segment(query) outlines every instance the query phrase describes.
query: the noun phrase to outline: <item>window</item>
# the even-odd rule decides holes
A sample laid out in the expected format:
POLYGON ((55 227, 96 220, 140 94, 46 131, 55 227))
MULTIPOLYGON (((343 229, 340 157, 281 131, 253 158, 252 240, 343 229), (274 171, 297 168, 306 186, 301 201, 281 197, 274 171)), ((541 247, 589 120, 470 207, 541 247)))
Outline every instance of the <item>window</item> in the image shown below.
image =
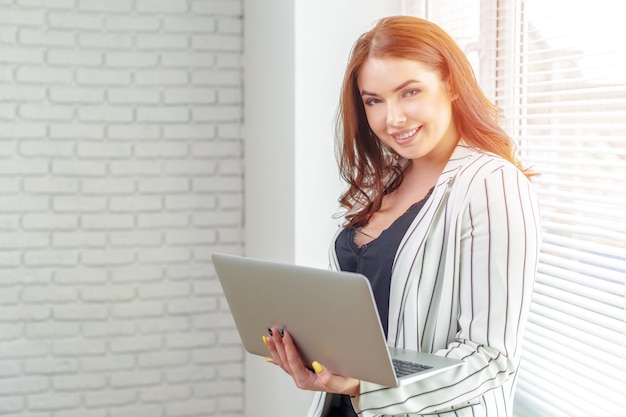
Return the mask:
POLYGON ((507 130, 516 141, 523 160, 539 174, 534 180, 541 201, 544 238, 532 307, 526 334, 525 350, 517 392, 515 413, 519 417, 559 417, 624 416, 626 408, 626 46, 625 2, 606 0, 564 2, 557 0, 473 0, 461 7, 452 0, 432 2, 415 2, 418 14, 433 20, 451 33, 468 54, 483 88, 504 111, 507 130))

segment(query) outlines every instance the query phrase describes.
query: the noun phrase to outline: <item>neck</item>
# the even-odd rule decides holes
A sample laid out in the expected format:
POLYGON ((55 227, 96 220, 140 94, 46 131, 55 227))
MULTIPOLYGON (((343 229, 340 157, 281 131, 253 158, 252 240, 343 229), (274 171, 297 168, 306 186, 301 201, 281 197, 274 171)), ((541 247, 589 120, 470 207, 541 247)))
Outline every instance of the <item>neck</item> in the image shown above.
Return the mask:
POLYGON ((457 141, 452 146, 448 146, 444 149, 439 149, 424 157, 412 160, 411 164, 407 169, 406 175, 415 175, 430 176, 436 174, 437 176, 441 173, 448 162, 456 146, 457 141))

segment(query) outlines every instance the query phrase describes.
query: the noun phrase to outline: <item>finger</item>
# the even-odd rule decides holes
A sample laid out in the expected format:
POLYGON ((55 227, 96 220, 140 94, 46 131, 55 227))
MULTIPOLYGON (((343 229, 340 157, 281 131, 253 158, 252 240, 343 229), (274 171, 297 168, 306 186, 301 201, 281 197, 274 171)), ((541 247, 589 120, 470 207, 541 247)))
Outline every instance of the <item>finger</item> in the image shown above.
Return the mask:
POLYGON ((301 356, 296 346, 293 338, 288 331, 284 331, 284 334, 281 341, 285 352, 285 357, 291 368, 301 371, 305 370, 310 373, 310 370, 305 367, 301 356))
POLYGON ((326 387, 330 384, 332 379, 334 375, 326 370, 324 366, 323 367, 319 361, 313 361, 311 365, 314 375, 315 382, 321 386, 326 387))
MULTIPOLYGON (((274 346, 270 347, 269 344, 270 340, 267 336, 263 335, 262 338, 263 341, 266 347, 268 347, 268 350, 270 354, 270 356, 273 356, 272 351, 275 351, 275 347, 274 346)), ((266 357, 265 360, 267 362, 276 363, 273 359, 272 357, 266 357)))
MULTIPOLYGON (((281 363, 280 355, 277 350, 276 346, 272 338, 273 337, 265 336, 264 334, 263 338, 263 342, 267 347, 271 358, 272 363, 282 367, 281 363)), ((269 358, 266 358, 266 362, 269 358)))
POLYGON ((311 388, 311 383, 314 383, 315 377, 310 369, 306 367, 294 341, 291 335, 288 331, 285 331, 282 339, 289 368, 291 370, 291 374, 296 383, 296 385, 302 388, 311 388))
POLYGON ((324 367, 317 361, 313 361, 312 366, 312 367, 314 371, 318 376, 319 377, 325 376, 326 372, 327 373, 324 367))
POLYGON ((324 391, 346 394, 354 396, 359 394, 360 388, 360 381, 353 378, 349 378, 333 374, 317 361, 313 361, 312 365, 316 378, 316 383, 324 387, 324 391))
POLYGON ((317 361, 312 362, 312 367, 315 373, 317 381, 322 385, 328 388, 330 384, 331 386, 333 381, 333 377, 335 377, 334 380, 335 382, 339 377, 326 370, 326 368, 317 361))
POLYGON ((268 343, 272 352, 276 354, 272 356, 278 363, 287 373, 291 374, 291 370, 290 370, 287 356, 283 342, 280 329, 273 327, 271 330, 271 335, 268 339, 268 343))

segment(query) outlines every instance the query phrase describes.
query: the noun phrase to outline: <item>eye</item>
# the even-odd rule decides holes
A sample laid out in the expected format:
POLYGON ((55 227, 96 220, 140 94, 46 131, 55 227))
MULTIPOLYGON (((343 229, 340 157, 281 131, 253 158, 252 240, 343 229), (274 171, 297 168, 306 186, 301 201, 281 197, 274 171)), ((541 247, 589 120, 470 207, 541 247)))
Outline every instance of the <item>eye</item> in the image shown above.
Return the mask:
POLYGON ((416 95, 421 91, 418 89, 407 89, 403 94, 404 97, 411 97, 416 95))
POLYGON ((367 106, 372 106, 381 102, 381 100, 380 99, 373 97, 371 97, 364 100, 364 104, 367 106))

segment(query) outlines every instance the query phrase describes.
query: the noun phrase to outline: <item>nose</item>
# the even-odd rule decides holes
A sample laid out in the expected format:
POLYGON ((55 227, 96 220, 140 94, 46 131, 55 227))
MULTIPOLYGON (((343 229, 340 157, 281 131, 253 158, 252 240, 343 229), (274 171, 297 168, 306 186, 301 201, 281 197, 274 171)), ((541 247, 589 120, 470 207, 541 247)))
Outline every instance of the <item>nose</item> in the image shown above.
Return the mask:
POLYGON ((402 106, 397 103, 389 102, 387 110, 387 124, 390 126, 399 126, 403 124, 407 119, 402 106))

